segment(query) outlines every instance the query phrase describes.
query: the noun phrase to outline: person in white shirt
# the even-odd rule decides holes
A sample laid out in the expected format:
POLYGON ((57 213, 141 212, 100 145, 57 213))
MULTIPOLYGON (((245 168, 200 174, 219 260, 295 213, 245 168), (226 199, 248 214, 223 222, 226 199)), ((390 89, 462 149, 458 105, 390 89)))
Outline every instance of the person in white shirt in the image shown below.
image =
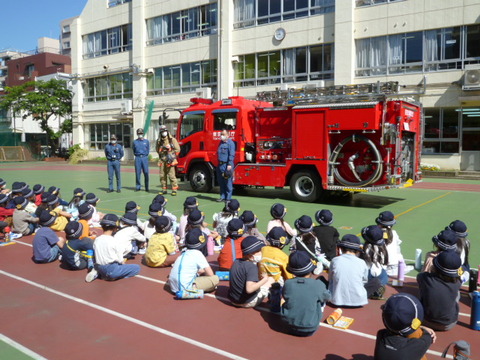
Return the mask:
POLYGON ((128 258, 132 255, 136 255, 137 253, 144 254, 146 249, 146 239, 144 235, 139 231, 137 224, 137 215, 134 213, 125 213, 120 219, 120 227, 115 234, 114 238, 120 241, 124 246, 124 257, 128 258))

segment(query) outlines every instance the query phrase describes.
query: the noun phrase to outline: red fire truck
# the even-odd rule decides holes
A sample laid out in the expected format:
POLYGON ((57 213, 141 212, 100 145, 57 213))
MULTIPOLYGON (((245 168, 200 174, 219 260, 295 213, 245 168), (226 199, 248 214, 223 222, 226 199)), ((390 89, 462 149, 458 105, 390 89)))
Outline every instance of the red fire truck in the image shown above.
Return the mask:
POLYGON ((196 98, 191 99, 192 105, 182 112, 177 129, 177 137, 181 147, 177 169, 179 176, 188 179, 193 189, 200 192, 209 192, 215 184, 215 168, 218 163, 216 150, 219 144, 221 131, 226 128, 236 145, 234 186, 274 187, 281 188, 289 185, 295 200, 313 202, 329 191, 366 192, 406 186, 421 179, 420 158, 422 136, 422 108, 419 104, 398 99, 398 82, 383 83, 303 89, 290 89, 259 93, 255 101, 237 96, 214 102, 210 99, 196 98))

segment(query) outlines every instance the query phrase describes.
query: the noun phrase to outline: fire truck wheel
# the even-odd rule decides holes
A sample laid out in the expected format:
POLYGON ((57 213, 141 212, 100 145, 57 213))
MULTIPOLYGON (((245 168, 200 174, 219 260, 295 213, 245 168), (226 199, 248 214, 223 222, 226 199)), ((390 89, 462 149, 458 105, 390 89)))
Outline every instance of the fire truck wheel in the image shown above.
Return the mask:
POLYGON ((205 165, 198 164, 194 166, 190 172, 190 176, 189 180, 191 186, 194 191, 203 192, 210 192, 212 188, 212 177, 211 173, 205 165))
POLYGON ((298 172, 293 175, 290 181, 290 188, 291 192, 295 199, 300 201, 307 202, 315 202, 319 197, 322 191, 320 179, 318 175, 310 171, 301 171, 303 172, 298 172))

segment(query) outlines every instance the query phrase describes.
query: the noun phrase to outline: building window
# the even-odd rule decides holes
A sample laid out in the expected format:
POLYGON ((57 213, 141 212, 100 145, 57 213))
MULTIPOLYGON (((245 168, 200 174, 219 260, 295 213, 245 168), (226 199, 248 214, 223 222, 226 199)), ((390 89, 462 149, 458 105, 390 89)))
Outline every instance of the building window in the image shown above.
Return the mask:
POLYGON ((67 41, 63 43, 63 49, 69 49, 71 48, 70 43, 70 41, 67 41))
POLYGON ((334 72, 333 49, 333 44, 322 44, 324 45, 311 46, 287 49, 280 51, 243 55, 239 56, 239 62, 235 64, 235 86, 242 87, 279 83, 286 83, 332 79, 334 72))
POLYGON ((178 41, 217 33, 217 3, 213 3, 206 5, 188 9, 164 15, 146 20, 148 38, 147 45, 154 45, 169 42, 178 41))
POLYGON ((375 5, 397 2, 402 1, 406 1, 404 0, 356 0, 356 6, 359 7, 375 5))
POLYGON ((112 123, 90 124, 89 128, 90 134, 90 144, 89 148, 92 150, 102 150, 109 143, 111 135, 116 135, 119 143, 120 143, 126 148, 130 148, 132 139, 132 125, 129 123, 116 122, 118 123, 112 123))
POLYGON ((132 98, 133 89, 132 86, 132 76, 128 73, 121 73, 123 74, 118 74, 93 78, 86 79, 86 88, 85 93, 86 95, 85 100, 88 102, 104 101, 117 99, 132 98))
POLYGON ((323 14, 335 11, 335 0, 234 0, 234 28, 243 28, 258 25, 277 22, 304 17, 311 15, 323 14))
POLYGON ((183 93, 194 92, 196 88, 203 87, 216 87, 217 79, 217 63, 215 59, 206 61, 167 66, 154 69, 154 74, 147 79, 147 95, 162 95, 176 93, 183 93))
POLYGON ((114 7, 122 4, 131 2, 131 0, 108 0, 108 7, 114 7))
POLYGON ((426 109, 425 110, 423 153, 458 153, 460 150, 460 138, 459 134, 461 109, 452 109, 446 108, 444 109, 436 108, 426 109))
POLYGON ((132 28, 131 24, 129 24, 89 34, 83 36, 83 58, 87 59, 131 50, 132 42, 132 28))
POLYGON ((64 25, 62 28, 62 33, 70 33, 70 25, 64 25))
POLYGON ((462 151, 480 151, 480 108, 465 108, 462 112, 462 151))
POLYGON ((25 68, 25 76, 30 77, 32 77, 33 73, 35 70, 35 65, 33 64, 28 64, 25 68))

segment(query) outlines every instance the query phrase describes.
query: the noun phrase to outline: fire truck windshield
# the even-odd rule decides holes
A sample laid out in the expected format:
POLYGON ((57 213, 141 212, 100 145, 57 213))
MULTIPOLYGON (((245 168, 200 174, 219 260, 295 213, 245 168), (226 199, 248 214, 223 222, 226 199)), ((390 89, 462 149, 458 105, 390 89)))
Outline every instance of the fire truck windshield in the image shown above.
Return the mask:
POLYGON ((190 112, 187 112, 183 114, 181 125, 180 138, 183 139, 195 133, 203 130, 205 114, 205 111, 194 111, 190 112))

